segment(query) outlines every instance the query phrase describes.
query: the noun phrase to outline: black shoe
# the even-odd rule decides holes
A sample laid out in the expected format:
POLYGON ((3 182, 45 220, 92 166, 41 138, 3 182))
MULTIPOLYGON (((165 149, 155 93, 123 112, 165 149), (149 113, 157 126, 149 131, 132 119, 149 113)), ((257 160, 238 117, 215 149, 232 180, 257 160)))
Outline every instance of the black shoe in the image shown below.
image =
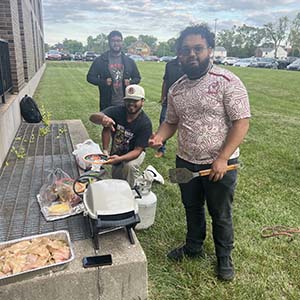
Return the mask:
POLYGON ((235 276, 233 263, 232 262, 232 258, 229 256, 226 256, 222 257, 218 257, 217 260, 217 274, 219 279, 222 280, 228 281, 233 280, 234 276, 235 276))
POLYGON ((174 261, 181 261, 184 257, 189 258, 200 258, 200 257, 204 258, 205 256, 203 249, 201 247, 201 250, 197 251, 192 251, 187 248, 186 245, 183 245, 183 246, 176 248, 169 252, 167 255, 168 258, 174 261))

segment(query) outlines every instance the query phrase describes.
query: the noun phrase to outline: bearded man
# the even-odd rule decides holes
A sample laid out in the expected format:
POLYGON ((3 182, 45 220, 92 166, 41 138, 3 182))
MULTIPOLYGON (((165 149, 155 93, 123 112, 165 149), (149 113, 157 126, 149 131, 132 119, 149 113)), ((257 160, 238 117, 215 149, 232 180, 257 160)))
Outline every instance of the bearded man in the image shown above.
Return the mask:
POLYGON ((112 165, 112 178, 117 179, 122 179, 127 181, 132 188, 134 186, 136 178, 140 175, 139 168, 145 157, 145 149, 148 145, 148 140, 152 132, 152 124, 150 120, 143 110, 145 95, 144 89, 138 85, 130 85, 125 89, 124 105, 109 107, 102 112, 91 114, 90 119, 93 123, 101 125, 104 127, 102 133, 102 145, 104 154, 109 154, 109 146, 111 135, 112 137, 112 141, 110 153, 107 163, 112 165))
POLYGON ((185 74, 170 89, 168 95, 168 106, 166 119, 157 132, 149 140, 149 146, 156 148, 161 147, 164 141, 174 135, 178 130, 178 148, 176 160, 176 168, 186 168, 194 172, 206 169, 212 169, 208 176, 194 178, 188 183, 180 184, 181 197, 186 213, 187 231, 185 244, 169 252, 167 257, 178 262, 184 258, 195 258, 204 257, 203 245, 206 235, 205 200, 212 220, 212 229, 217 259, 217 274, 219 279, 226 280, 232 280, 235 274, 231 254, 234 243, 232 213, 233 196, 236 184, 237 170, 227 171, 228 165, 236 164, 239 156, 239 146, 243 140, 249 128, 250 109, 247 91, 240 79, 229 71, 213 65, 210 58, 215 44, 215 36, 205 24, 188 27, 182 31, 177 43, 182 69, 185 74))
POLYGON ((98 86, 100 95, 100 111, 110 106, 124 105, 123 100, 125 89, 129 84, 137 84, 140 82, 141 78, 140 74, 134 61, 122 52, 123 39, 122 34, 118 31, 111 31, 108 36, 109 48, 110 49, 95 59, 90 68, 87 75, 87 81, 92 84, 98 86))

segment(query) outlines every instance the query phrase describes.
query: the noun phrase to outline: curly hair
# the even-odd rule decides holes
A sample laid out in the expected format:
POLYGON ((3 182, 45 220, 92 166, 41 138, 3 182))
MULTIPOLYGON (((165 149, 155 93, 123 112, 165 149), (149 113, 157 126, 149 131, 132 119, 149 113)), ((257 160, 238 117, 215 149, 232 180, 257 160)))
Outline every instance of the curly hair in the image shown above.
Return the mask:
POLYGON ((215 47, 215 35, 214 33, 210 31, 210 29, 207 24, 204 23, 191 26, 186 27, 183 31, 182 30, 178 39, 177 38, 176 49, 179 54, 182 47, 183 41, 187 36, 192 35, 201 35, 201 37, 205 39, 207 42, 208 47, 213 48, 215 47))

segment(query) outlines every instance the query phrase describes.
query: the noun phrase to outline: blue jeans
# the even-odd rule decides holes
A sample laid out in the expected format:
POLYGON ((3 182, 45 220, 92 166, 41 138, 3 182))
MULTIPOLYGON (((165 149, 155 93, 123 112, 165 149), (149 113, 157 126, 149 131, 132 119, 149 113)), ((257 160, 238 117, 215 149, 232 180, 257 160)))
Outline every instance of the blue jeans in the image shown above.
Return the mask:
MULTIPOLYGON (((162 103, 162 107, 161 109, 159 123, 160 125, 165 121, 167 108, 167 102, 166 100, 162 103)), ((158 150, 158 152, 162 152, 165 153, 166 149, 166 142, 164 142, 162 146, 158 150)))
MULTIPOLYGON (((206 237, 205 201, 206 201, 209 213, 212 219, 212 230, 215 247, 216 256, 229 256, 233 248, 234 238, 232 216, 232 205, 234 192, 236 184, 237 174, 237 170, 233 170, 227 172, 223 178, 217 182, 209 181, 208 176, 196 177, 189 182, 184 184, 179 184, 182 200, 186 213, 187 230, 186 241, 186 246, 193 251, 197 251, 201 248, 206 237)), ((177 157, 176 160, 176 168, 186 168, 194 172, 210 168, 212 165, 199 165, 191 163, 177 157)), ((237 163, 237 159, 232 159, 227 164, 232 164, 237 163)))

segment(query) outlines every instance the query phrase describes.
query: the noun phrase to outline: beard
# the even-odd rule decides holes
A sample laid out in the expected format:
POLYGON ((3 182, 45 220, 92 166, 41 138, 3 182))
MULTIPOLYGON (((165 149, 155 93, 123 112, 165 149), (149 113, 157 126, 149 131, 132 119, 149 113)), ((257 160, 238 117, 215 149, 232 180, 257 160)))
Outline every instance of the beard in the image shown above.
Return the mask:
POLYGON ((206 74, 209 68, 210 63, 210 59, 208 56, 205 60, 198 64, 200 65, 196 66, 191 66, 187 63, 182 63, 182 68, 183 72, 187 75, 189 79, 193 80, 201 78, 202 76, 206 74))

